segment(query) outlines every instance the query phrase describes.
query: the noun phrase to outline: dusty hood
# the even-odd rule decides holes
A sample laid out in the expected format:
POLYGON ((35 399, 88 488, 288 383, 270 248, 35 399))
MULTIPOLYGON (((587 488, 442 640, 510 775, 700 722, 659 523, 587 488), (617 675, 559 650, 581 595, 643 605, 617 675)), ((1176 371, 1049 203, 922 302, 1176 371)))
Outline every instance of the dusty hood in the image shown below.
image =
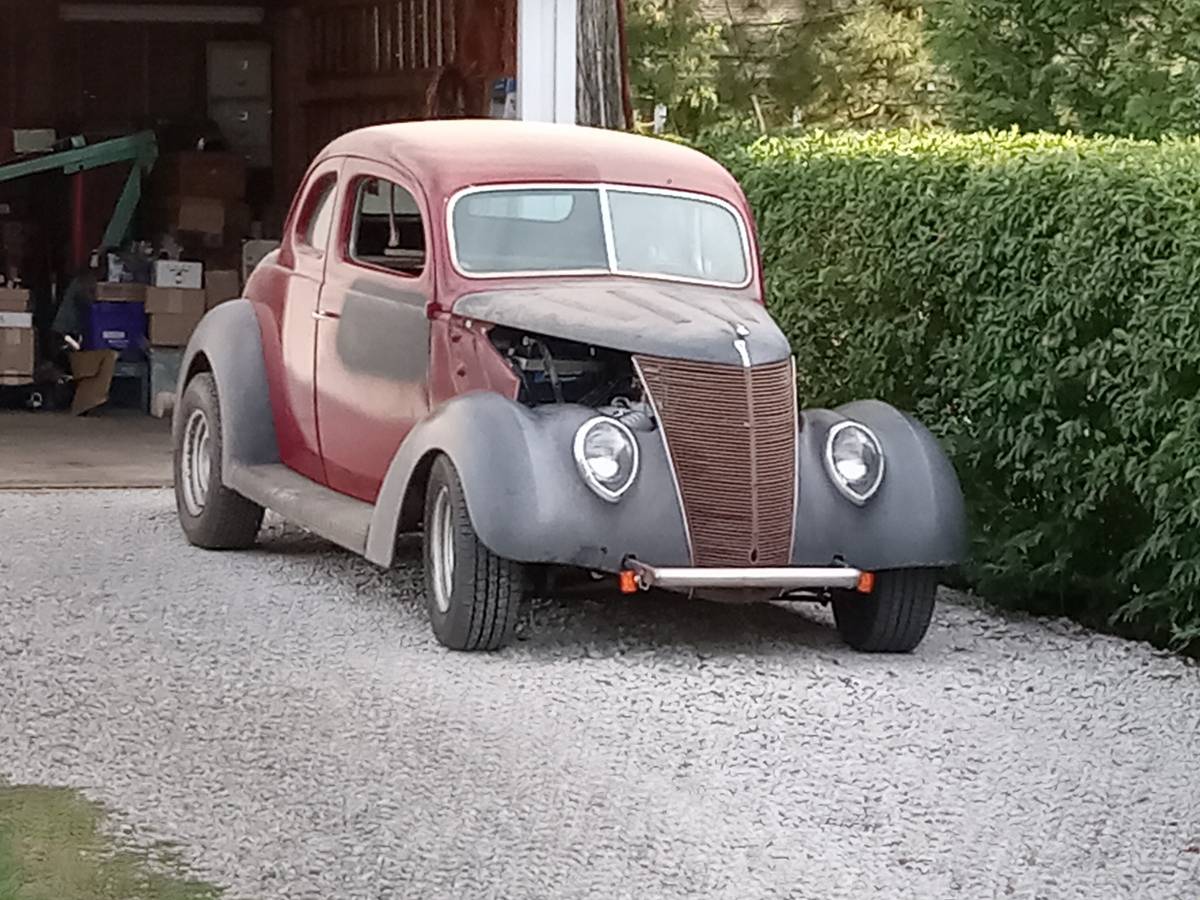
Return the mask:
POLYGON ((744 363, 735 343, 741 325, 751 365, 780 361, 790 356, 788 341, 762 305, 718 288, 641 282, 602 283, 590 284, 562 284, 486 291, 461 297, 453 306, 454 313, 463 317, 633 353, 736 365, 744 363))

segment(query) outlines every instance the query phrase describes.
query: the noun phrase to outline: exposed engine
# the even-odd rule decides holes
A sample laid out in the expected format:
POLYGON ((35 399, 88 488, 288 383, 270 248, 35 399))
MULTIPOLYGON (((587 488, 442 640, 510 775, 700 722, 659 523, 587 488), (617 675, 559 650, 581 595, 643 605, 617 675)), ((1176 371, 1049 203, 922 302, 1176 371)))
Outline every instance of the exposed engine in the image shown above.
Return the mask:
POLYGON ((490 331, 491 342, 508 361, 521 382, 519 401, 529 406, 552 404, 573 403, 595 408, 600 413, 622 421, 633 430, 651 430, 654 426, 654 419, 628 353, 567 340, 497 326, 490 331))

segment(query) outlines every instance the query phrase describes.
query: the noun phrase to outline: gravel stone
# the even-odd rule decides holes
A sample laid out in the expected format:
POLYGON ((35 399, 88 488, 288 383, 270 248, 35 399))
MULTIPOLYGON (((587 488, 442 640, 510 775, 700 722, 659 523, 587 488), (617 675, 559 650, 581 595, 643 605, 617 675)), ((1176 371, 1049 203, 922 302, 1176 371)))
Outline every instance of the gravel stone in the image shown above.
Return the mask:
POLYGON ((859 656, 840 645, 824 610, 719 606, 651 596, 539 602, 516 645, 494 656, 454 654, 435 644, 422 611, 419 544, 405 542, 397 571, 388 573, 270 517, 256 551, 211 554, 185 544, 167 491, 0 493, 0 775, 22 783, 68 784, 107 804, 139 839, 175 841, 198 874, 245 898, 823 898, 1195 898, 1200 896, 1200 668, 1147 646, 1092 633, 1068 623, 1002 617, 972 606, 942 602, 926 642, 911 657, 859 656))

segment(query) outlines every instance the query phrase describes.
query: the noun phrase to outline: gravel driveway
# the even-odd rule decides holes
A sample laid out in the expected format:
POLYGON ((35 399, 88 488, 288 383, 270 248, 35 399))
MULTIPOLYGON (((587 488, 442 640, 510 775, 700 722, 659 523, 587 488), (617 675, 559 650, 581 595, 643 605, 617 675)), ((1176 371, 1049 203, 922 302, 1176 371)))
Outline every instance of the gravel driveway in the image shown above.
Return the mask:
POLYGON ((255 553, 211 554, 188 547, 179 534, 168 492, 0 493, 0 777, 83 787, 149 836, 178 840, 201 875, 253 898, 868 898, 1200 897, 1200 669, 1142 646, 1061 626, 1005 619, 946 602, 926 643, 911 657, 860 657, 840 646, 824 617, 771 607, 740 608, 649 598, 541 603, 526 639, 497 656, 451 654, 434 644, 421 612, 417 546, 408 546, 400 573, 386 574, 313 538, 272 521, 255 553))

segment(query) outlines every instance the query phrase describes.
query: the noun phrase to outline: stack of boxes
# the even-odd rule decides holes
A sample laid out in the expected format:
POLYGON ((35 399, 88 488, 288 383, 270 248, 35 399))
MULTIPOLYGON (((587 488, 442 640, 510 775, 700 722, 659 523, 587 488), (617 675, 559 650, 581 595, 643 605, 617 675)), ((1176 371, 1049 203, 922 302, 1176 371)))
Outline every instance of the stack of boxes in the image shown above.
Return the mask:
POLYGON ((30 292, 24 288, 0 287, 0 385, 24 384, 32 380, 36 359, 36 333, 33 327, 33 318, 30 310, 30 292))
POLYGON ((206 311, 206 294, 203 283, 203 263, 160 260, 155 263, 153 285, 147 289, 145 309, 149 319, 149 341, 152 347, 184 347, 206 311))

